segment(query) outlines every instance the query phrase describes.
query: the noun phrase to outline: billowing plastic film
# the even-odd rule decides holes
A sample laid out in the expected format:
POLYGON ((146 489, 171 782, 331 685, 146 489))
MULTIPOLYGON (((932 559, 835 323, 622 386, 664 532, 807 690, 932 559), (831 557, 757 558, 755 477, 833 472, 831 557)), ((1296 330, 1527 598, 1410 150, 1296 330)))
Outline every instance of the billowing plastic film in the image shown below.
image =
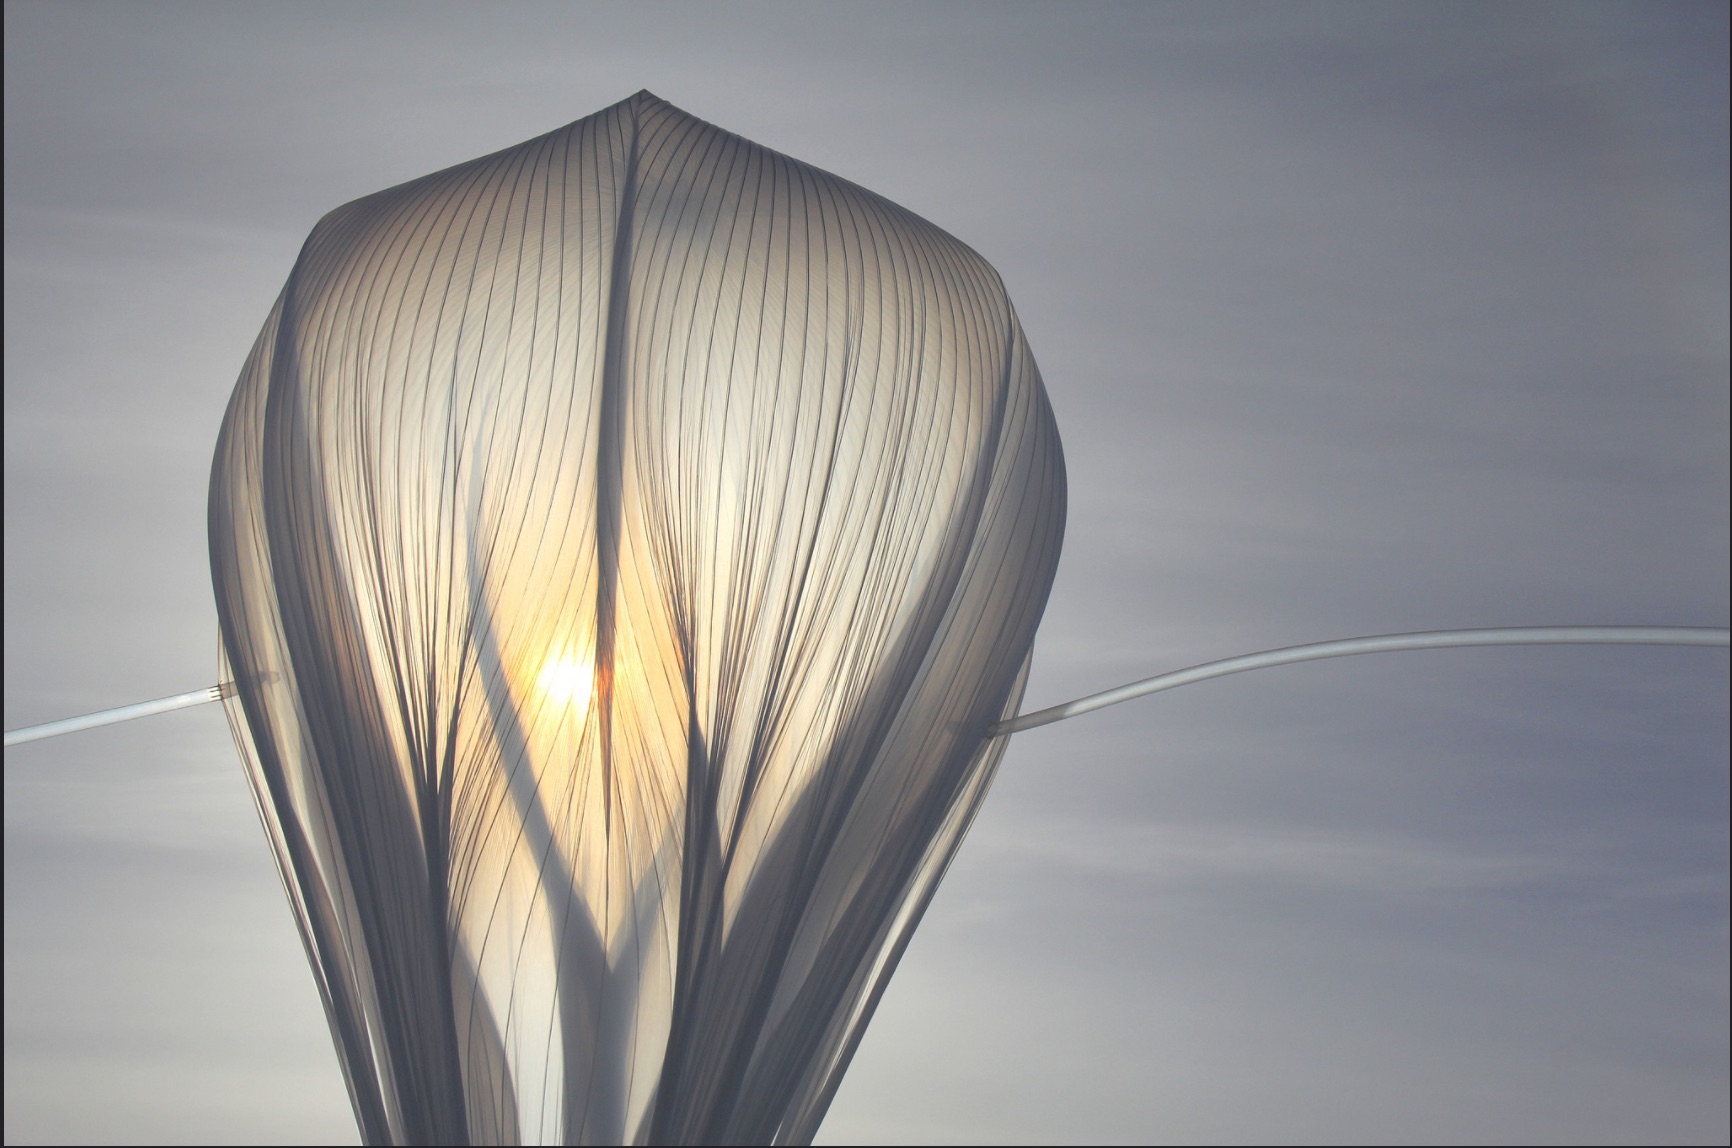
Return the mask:
POLYGON ((972 251, 925 221, 859 187, 726 133, 643 93, 562 130, 337 208, 314 229, 240 377, 216 449, 210 509, 212 563, 233 724, 330 1020, 362 1134, 368 1143, 804 1143, 811 1139, 900 954, 983 797, 1004 743, 984 733, 1015 710, 1060 548, 1066 495, 1059 441, 1041 381, 997 274, 972 251))

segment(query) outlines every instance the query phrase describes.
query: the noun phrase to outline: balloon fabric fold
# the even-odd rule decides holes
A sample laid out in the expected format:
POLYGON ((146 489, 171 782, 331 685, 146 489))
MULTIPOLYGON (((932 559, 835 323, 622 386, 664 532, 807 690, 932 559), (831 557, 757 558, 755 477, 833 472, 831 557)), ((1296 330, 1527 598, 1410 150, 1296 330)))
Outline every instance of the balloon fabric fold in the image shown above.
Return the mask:
POLYGON ((366 1143, 809 1143, 894 968, 986 791, 1004 744, 984 732, 1016 711, 1062 538, 1065 496, 1061 447, 1043 386, 999 277, 978 255, 926 221, 855 185, 729 134, 642 93, 563 129, 339 207, 316 225, 243 368, 215 450, 209 509, 211 559, 231 722, 328 1017, 360 1130, 366 1143))

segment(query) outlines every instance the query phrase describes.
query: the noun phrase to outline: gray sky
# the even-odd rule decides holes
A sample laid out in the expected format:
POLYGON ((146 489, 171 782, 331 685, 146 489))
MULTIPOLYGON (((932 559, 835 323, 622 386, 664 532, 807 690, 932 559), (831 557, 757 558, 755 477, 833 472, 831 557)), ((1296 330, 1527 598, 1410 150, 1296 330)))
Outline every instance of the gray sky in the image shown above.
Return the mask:
MULTIPOLYGON (((194 688, 214 681, 216 640, 204 535, 205 487, 218 421, 245 354, 314 220, 336 204, 552 129, 645 88, 702 118, 861 183, 947 228, 1000 269, 1043 369, 1068 454, 1072 511, 1058 580, 1038 644, 1029 708, 1198 661, 1281 644, 1392 630, 1512 624, 1728 624, 1727 11, 1725 4, 533 5, 7 3, 5 13, 5 722, 7 727, 194 688)), ((1017 736, 994 792, 902 965, 824 1127, 825 1142, 1724 1142, 1728 1135, 1728 675, 1724 651, 1576 648, 1399 653, 1228 678, 1017 736)), ((353 1143, 356 1135, 316 995, 220 712, 209 707, 9 751, 5 776, 5 1140, 353 1143)))

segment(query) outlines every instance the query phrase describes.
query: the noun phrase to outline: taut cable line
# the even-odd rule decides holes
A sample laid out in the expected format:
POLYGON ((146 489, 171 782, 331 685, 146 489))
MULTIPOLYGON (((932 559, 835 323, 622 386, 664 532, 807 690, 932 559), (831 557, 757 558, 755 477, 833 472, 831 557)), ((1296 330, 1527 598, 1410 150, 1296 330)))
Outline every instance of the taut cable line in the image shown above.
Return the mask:
MULTIPOLYGON (((1147 678, 1008 719, 989 728, 987 737, 1000 737, 1061 721, 1143 696, 1215 678, 1251 670, 1352 655, 1427 649, 1522 645, 1590 644, 1599 645, 1659 645, 1721 647, 1732 645, 1732 631, 1723 628, 1693 627, 1582 626, 1578 627, 1520 627, 1428 631, 1359 637, 1285 647, 1217 660, 1147 678)), ((6 731, 3 738, 6 747, 221 700, 232 693, 232 684, 224 682, 205 689, 6 731)))

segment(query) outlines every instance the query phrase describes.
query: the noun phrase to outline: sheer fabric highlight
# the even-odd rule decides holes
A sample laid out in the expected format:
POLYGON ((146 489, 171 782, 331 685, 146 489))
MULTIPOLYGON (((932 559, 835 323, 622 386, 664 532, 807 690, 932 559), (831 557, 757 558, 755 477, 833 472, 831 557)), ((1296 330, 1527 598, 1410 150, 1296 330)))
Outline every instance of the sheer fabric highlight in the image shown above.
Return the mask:
POLYGON ((864 189, 741 139, 643 94, 535 140, 338 207, 311 234, 241 374, 217 444, 210 498, 211 555, 231 720, 324 1003, 366 1143, 809 1143, 889 976, 986 791, 1004 744, 984 732, 1017 710, 1033 638, 1056 567, 1064 520, 1064 462, 1042 383, 997 273, 951 236, 864 189))

